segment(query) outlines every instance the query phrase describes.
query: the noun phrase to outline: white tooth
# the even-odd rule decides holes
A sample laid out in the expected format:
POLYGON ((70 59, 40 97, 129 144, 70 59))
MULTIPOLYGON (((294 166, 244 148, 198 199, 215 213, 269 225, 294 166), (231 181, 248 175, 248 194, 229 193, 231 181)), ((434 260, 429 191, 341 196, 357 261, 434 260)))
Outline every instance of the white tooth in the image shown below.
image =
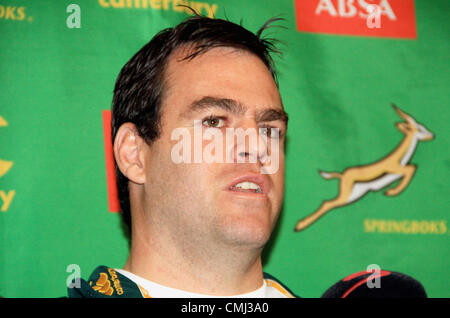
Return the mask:
POLYGON ((245 189, 252 189, 256 190, 261 191, 261 188, 256 184, 252 182, 243 182, 236 184, 235 187, 245 189))

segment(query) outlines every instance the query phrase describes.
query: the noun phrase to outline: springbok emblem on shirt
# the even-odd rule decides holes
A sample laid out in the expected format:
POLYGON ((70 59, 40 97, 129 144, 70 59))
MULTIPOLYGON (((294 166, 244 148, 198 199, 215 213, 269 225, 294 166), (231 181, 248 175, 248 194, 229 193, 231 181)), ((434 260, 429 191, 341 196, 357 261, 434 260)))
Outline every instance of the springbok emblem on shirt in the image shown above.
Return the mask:
POLYGON ((416 166, 409 163, 417 146, 419 141, 426 141, 434 138, 433 134, 420 124, 411 116, 407 114, 394 105, 392 105, 399 116, 406 120, 395 125, 405 136, 397 148, 384 158, 372 164, 347 168, 342 173, 334 172, 324 172, 320 171, 321 176, 326 179, 338 178, 340 180, 339 187, 339 193, 336 198, 329 200, 323 201, 321 205, 316 211, 300 220, 295 227, 295 231, 300 231, 305 229, 329 211, 335 208, 347 205, 359 199, 370 191, 377 191, 388 186, 399 179, 402 179, 395 187, 383 192, 389 196, 395 196, 404 190, 410 182, 416 170, 416 166))

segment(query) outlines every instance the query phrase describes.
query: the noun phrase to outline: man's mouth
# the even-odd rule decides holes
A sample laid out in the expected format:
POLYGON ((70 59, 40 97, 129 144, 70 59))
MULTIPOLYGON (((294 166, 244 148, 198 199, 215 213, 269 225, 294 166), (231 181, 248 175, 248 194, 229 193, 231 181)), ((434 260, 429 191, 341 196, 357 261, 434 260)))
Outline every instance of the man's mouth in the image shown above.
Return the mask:
POLYGON ((240 176, 236 178, 227 186, 226 190, 236 192, 252 194, 259 195, 264 195, 264 196, 268 194, 270 189, 269 182, 266 176, 258 174, 246 174, 240 176))
POLYGON ((244 192, 257 193, 262 193, 262 190, 260 186, 252 182, 244 181, 246 182, 241 182, 235 185, 230 187, 229 190, 234 191, 244 192))

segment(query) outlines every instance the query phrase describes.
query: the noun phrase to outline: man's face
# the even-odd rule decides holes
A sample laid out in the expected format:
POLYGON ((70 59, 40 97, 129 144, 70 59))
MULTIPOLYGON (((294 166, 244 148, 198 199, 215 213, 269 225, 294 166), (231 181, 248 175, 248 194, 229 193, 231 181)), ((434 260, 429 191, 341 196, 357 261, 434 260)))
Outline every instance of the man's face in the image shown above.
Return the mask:
MULTIPOLYGON (((184 50, 179 50, 170 57, 165 76, 165 89, 162 104, 161 135, 150 147, 146 159, 146 181, 144 187, 148 217, 158 226, 158 230, 177 236, 177 240, 199 244, 220 244, 260 248, 266 243, 275 224, 280 211, 284 192, 284 139, 286 124, 279 115, 284 113, 278 89, 269 71, 259 58, 247 52, 230 48, 215 48, 190 60, 179 61, 188 53, 184 50), (257 133, 261 127, 279 128, 280 133, 279 144, 268 152, 278 152, 278 168, 274 174, 261 174, 262 162, 226 163, 175 163, 172 154, 173 147, 178 141, 171 138, 173 131, 180 128, 186 128, 192 137, 191 152, 193 159, 194 147, 194 121, 200 124, 204 132, 207 128, 220 129, 225 137, 227 128, 253 129, 257 133), (260 187, 261 191, 239 189, 234 186, 240 182, 249 182, 260 187)), ((236 144, 228 145, 223 141, 223 156, 231 152, 240 157, 258 157, 265 149, 255 149, 236 144)), ((203 148, 211 141, 203 140, 203 148)))

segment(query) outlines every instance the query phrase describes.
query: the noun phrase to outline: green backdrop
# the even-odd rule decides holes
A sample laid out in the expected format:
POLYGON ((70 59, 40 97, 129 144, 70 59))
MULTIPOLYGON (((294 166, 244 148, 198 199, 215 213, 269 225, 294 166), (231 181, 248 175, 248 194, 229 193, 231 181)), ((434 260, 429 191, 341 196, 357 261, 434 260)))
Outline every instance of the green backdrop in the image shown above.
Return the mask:
MULTIPOLYGON (((288 138, 285 203, 280 221, 264 255, 265 270, 285 283, 295 292, 304 297, 320 297, 329 286, 349 274, 364 270, 371 264, 408 274, 422 282, 430 297, 449 297, 450 260, 448 211, 449 203, 449 69, 450 3, 446 0, 415 0, 417 39, 409 39, 300 32, 296 29, 295 1, 203 0, 187 2, 205 14, 215 9, 215 17, 229 19, 255 31, 268 19, 276 15, 284 16, 286 29, 274 28, 268 33, 282 41, 283 57, 275 57, 284 105, 290 116, 288 138), (339 179, 324 180, 317 170, 342 172, 346 168, 374 163, 394 150, 404 137, 394 124, 403 120, 393 111, 393 102, 433 132, 436 137, 431 141, 420 141, 410 162, 418 167, 405 191, 396 196, 383 195, 384 190, 369 193, 355 203, 331 211, 302 232, 293 231, 297 221, 315 211, 321 202, 338 195, 339 179)), ((4 297, 54 297, 66 295, 67 265, 78 264, 85 279, 98 264, 121 268, 127 258, 128 246, 121 229, 119 215, 108 211, 102 119, 101 112, 110 108, 115 79, 124 63, 158 31, 182 21, 189 14, 174 10, 171 1, 104 0, 42 1, 1 0, 0 5, 0 176, 0 295, 4 297), (80 6, 81 28, 68 28, 66 7, 73 2, 80 6)))

